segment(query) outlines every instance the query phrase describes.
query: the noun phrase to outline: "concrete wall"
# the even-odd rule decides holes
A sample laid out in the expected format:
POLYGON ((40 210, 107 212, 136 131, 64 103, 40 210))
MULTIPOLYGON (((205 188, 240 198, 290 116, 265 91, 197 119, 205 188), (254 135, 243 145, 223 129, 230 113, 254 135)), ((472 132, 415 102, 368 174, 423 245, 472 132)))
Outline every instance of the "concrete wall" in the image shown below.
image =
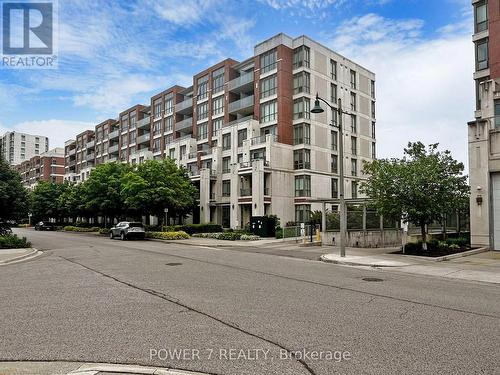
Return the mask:
MULTIPOLYGON (((347 231, 346 246, 349 247, 371 248, 386 247, 394 247, 402 245, 402 232, 399 230, 384 230, 383 232, 377 231, 347 231)), ((328 232, 322 234, 322 240, 324 245, 334 245, 338 246, 340 239, 340 232, 328 232)))

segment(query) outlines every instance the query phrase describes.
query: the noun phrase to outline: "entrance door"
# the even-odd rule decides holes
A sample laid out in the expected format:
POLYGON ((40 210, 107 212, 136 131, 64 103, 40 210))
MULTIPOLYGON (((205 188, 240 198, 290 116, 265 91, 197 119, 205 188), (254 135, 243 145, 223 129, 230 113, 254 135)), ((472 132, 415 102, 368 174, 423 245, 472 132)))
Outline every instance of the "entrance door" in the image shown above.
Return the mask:
POLYGON ((493 230, 493 248, 496 250, 500 250, 500 173, 491 173, 492 189, 492 208, 493 230))

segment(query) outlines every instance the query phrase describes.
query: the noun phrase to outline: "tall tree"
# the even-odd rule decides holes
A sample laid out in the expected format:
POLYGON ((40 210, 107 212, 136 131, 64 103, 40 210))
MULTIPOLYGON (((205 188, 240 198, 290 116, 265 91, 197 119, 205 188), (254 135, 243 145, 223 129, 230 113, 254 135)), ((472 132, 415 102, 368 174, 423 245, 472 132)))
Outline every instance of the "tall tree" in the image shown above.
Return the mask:
POLYGON ((427 237, 426 226, 436 221, 441 221, 444 214, 460 209, 467 200, 469 193, 469 188, 467 184, 467 176, 463 175, 464 165, 452 158, 451 153, 447 150, 442 152, 438 150, 438 144, 432 144, 427 148, 420 142, 408 143, 403 159, 387 159, 375 160, 364 165, 364 173, 369 177, 361 186, 361 190, 374 200, 374 204, 380 214, 417 225, 421 229, 423 249, 427 250, 427 237))
POLYGON ((29 204, 29 196, 21 181, 21 178, 18 172, 12 169, 6 161, 0 156, 0 221, 15 220, 19 220, 27 216, 29 204))
POLYGON ((31 209, 34 221, 42 220, 46 220, 50 218, 61 219, 62 211, 59 204, 59 199, 66 188, 67 184, 59 184, 42 181, 40 181, 31 193, 31 209))
POLYGON ((83 188, 82 184, 77 184, 65 182, 62 188, 62 192, 58 199, 58 207, 63 217, 71 217, 73 222, 75 222, 77 216, 83 216, 87 214, 85 207, 85 202, 83 192, 83 188))

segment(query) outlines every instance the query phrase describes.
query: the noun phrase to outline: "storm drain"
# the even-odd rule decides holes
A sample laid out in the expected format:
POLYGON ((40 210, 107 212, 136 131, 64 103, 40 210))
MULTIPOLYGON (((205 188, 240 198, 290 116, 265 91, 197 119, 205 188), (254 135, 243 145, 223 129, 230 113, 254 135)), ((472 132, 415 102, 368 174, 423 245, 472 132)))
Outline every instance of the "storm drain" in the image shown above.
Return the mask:
POLYGON ((183 264, 181 263, 179 263, 173 262, 171 263, 166 263, 167 266, 178 266, 183 264))
POLYGON ((383 280, 383 279, 372 277, 366 277, 361 279, 364 281, 371 282, 382 282, 383 280))

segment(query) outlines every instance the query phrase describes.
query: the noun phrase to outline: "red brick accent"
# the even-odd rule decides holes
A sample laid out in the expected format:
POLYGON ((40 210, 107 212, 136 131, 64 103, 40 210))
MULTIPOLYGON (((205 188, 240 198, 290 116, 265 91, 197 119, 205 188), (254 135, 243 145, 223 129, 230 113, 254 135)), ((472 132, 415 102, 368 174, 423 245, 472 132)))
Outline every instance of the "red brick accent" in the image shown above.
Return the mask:
POLYGON ((493 80, 500 77, 500 0, 488 0, 489 36, 489 56, 490 76, 493 80))
POLYGON ((278 141, 282 143, 292 144, 293 132, 293 76, 292 72, 293 54, 293 50, 283 45, 279 45, 277 48, 277 56, 279 61, 278 64, 278 72, 277 76, 278 90, 278 123, 277 127, 278 135, 278 141))

